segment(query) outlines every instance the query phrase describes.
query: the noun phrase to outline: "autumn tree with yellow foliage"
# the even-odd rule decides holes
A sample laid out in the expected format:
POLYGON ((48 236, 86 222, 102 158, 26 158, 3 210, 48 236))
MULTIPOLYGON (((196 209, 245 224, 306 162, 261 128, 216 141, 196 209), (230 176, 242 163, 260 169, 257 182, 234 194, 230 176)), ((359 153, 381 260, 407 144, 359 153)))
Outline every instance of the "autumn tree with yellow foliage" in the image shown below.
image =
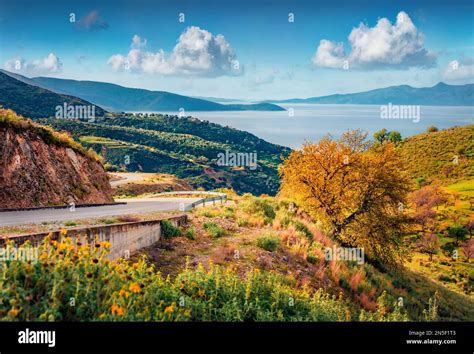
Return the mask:
POLYGON ((409 224, 408 219, 403 212, 403 207, 406 203, 406 198, 411 189, 411 182, 405 172, 401 161, 392 143, 373 144, 367 140, 367 134, 357 130, 346 132, 338 141, 326 136, 317 143, 305 143, 301 149, 293 151, 279 169, 282 180, 280 195, 295 199, 303 210, 322 223, 326 232, 333 236, 344 247, 363 247, 366 254, 369 259, 387 266, 393 266, 399 263, 406 251, 401 240, 409 224))

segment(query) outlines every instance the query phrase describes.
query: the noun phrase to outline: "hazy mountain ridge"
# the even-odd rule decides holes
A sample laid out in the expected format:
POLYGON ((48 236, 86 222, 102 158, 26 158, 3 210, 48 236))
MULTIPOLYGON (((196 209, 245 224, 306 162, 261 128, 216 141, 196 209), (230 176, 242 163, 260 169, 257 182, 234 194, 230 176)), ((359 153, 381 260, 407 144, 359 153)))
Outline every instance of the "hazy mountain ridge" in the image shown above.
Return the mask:
MULTIPOLYGON (((84 106, 94 106, 94 104, 85 100, 69 95, 54 92, 44 88, 30 84, 27 78, 15 74, 11 75, 7 71, 0 70, 0 106, 13 110, 17 113, 26 117, 33 118, 51 117, 56 115, 56 107, 65 105, 84 106), (19 76, 24 79, 19 80, 19 76)), ((95 114, 102 117, 106 112, 100 106, 95 106, 95 114)))
POLYGON ((185 96, 164 91, 154 91, 137 88, 129 88, 114 84, 102 82, 88 81, 82 81, 62 79, 42 77, 32 78, 33 81, 54 91, 79 97, 91 101, 112 111, 150 111, 179 112, 182 108, 186 111, 232 111, 251 110, 282 111, 284 108, 268 103, 262 103, 245 105, 237 104, 227 105, 196 98, 185 96))
POLYGON ((325 96, 304 98, 298 98, 282 100, 267 100, 263 102, 276 103, 290 103, 335 104, 387 104, 390 102, 394 104, 419 105, 470 106, 474 105, 474 84, 458 85, 449 85, 441 82, 432 87, 416 88, 406 85, 394 86, 356 93, 346 94, 336 94, 325 96))

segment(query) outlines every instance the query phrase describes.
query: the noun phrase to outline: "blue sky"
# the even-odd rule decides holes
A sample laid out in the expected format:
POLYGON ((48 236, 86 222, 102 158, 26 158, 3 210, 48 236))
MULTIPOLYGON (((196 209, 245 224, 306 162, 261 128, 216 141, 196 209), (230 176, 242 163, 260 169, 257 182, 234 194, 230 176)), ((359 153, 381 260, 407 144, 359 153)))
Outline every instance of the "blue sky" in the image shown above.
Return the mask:
POLYGON ((227 1, 181 0, 167 1, 136 0, 68 1, 0 0, 0 63, 2 67, 29 76, 44 76, 112 82, 126 86, 169 91, 187 95, 235 98, 254 100, 317 96, 329 94, 354 92, 394 85, 431 86, 440 81, 456 84, 474 83, 474 13, 472 1, 339 1, 274 0, 270 1, 227 1))

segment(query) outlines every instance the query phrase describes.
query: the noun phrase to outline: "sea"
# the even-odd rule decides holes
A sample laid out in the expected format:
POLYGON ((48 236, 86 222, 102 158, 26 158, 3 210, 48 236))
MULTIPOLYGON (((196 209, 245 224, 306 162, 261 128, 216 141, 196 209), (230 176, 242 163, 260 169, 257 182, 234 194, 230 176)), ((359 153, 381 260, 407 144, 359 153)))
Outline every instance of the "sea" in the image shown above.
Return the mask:
POLYGON ((360 129, 367 132, 371 136, 375 132, 383 128, 400 132, 403 138, 424 132, 429 126, 435 126, 439 129, 474 124, 474 106, 417 106, 417 110, 410 111, 411 107, 396 107, 376 105, 320 104, 279 104, 287 111, 218 111, 182 112, 187 116, 192 116, 201 120, 205 120, 249 132, 269 142, 293 148, 300 148, 305 141, 315 142, 327 135, 337 138, 347 130, 360 129))

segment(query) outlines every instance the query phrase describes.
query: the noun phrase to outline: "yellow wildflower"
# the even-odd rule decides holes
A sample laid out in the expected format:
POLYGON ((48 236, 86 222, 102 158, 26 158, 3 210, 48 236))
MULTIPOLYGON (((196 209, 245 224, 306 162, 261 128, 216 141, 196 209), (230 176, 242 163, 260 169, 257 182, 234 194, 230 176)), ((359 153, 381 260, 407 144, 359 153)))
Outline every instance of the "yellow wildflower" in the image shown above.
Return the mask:
POLYGON ((128 298, 129 294, 129 292, 123 289, 121 289, 119 293, 119 296, 128 298))
POLYGON ((136 283, 132 283, 129 287, 129 290, 133 292, 134 293, 139 293, 141 289, 140 290, 140 286, 136 283))
POLYGON ((18 315, 19 311, 18 309, 14 308, 13 308, 7 313, 10 315, 14 317, 16 317, 18 315))
POLYGON ((39 260, 42 261, 44 261, 48 259, 48 254, 45 252, 44 252, 39 256, 39 260))
POLYGON ((116 314, 120 316, 122 316, 124 313, 124 309, 119 306, 115 304, 113 304, 111 310, 112 314, 116 314))
POLYGON ((65 250, 69 247, 64 243, 60 243, 58 249, 61 251, 65 250))
POLYGON ((172 305, 168 306, 165 308, 165 313, 169 313, 167 314, 173 313, 174 309, 174 306, 172 305))
POLYGON ((107 241, 102 241, 101 243, 100 241, 100 246, 107 249, 111 247, 111 243, 107 241))

